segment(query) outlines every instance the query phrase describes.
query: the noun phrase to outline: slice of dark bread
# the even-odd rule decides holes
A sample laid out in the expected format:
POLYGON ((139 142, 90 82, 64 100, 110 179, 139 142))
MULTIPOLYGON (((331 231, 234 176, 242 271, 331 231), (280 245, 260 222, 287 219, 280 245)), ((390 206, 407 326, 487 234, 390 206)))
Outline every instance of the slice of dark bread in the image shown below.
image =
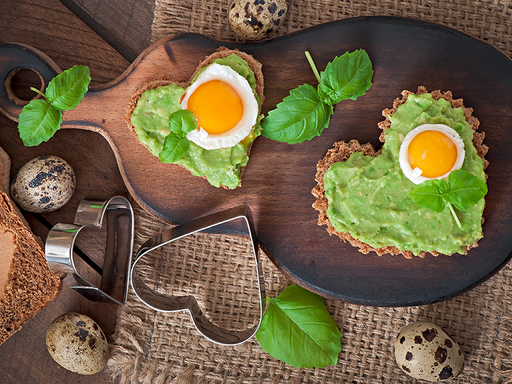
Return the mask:
POLYGON ((39 312, 51 301, 57 297, 60 292, 62 285, 60 278, 50 269, 46 261, 44 251, 33 234, 20 218, 14 204, 6 193, 0 190, 0 244, 1 248, 0 255, 0 344, 20 329, 25 323, 39 312))
MULTIPOLYGON (((353 246, 358 248, 361 253, 367 254, 371 251, 375 251, 378 255, 389 254, 395 255, 401 254, 406 258, 411 258, 414 256, 411 251, 401 250, 393 246, 389 246, 378 248, 374 248, 369 245, 358 240, 350 235, 350 233, 340 233, 332 226, 327 215, 328 201, 325 196, 324 183, 324 175, 328 168, 333 164, 340 161, 346 161, 352 153, 361 152, 367 156, 376 156, 380 153, 369 143, 362 145, 356 140, 353 140, 348 143, 341 141, 335 143, 333 148, 329 149, 325 157, 317 163, 317 171, 316 176, 317 186, 312 190, 312 194, 317 198, 313 206, 319 213, 318 226, 326 225, 329 235, 338 235, 342 241, 347 241, 353 246)), ((485 132, 476 132, 480 124, 479 120, 472 115, 473 109, 464 107, 462 99, 453 99, 451 91, 443 92, 437 90, 430 93, 436 101, 442 98, 450 102, 452 108, 464 108, 465 118, 475 131, 473 137, 473 144, 484 163, 484 170, 488 167, 488 161, 484 158, 489 148, 483 142, 485 136, 485 132)), ((381 112, 386 119, 378 124, 382 131, 379 140, 384 143, 385 140, 384 131, 391 126, 391 122, 389 116, 396 112, 397 108, 404 103, 412 92, 405 90, 402 93, 402 98, 394 100, 392 109, 385 109, 381 112)), ((416 94, 423 94, 428 92, 425 87, 420 86, 416 94)), ((467 247, 467 250, 478 246, 477 241, 467 247)), ((418 257, 424 257, 427 252, 421 252, 418 257)), ((429 252, 435 256, 440 254, 435 251, 429 252)))
MULTIPOLYGON (((176 81, 172 79, 159 79, 148 82, 139 87, 132 96, 126 108, 124 119, 133 135, 137 136, 135 129, 131 122, 131 118, 139 100, 145 91, 159 87, 169 85, 173 83, 181 87, 185 88, 189 86, 196 73, 201 69, 211 64, 216 59, 225 58, 234 53, 243 59, 249 66, 255 76, 256 84, 255 91, 259 98, 259 114, 261 111, 261 107, 264 101, 264 81, 261 63, 251 55, 236 49, 232 50, 225 47, 220 47, 213 53, 200 62, 189 81, 176 81)), ((242 178, 245 167, 240 169, 240 181, 242 178)), ((251 154, 252 142, 248 152, 248 156, 251 154)), ((225 185, 224 188, 229 189, 225 185)))

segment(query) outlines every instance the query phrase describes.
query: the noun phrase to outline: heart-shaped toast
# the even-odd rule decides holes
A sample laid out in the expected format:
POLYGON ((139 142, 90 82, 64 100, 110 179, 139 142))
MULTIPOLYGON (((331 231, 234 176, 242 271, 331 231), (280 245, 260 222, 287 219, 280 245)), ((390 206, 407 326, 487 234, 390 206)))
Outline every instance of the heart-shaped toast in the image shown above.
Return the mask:
POLYGON ((261 133, 261 109, 264 99, 264 85, 261 64, 252 56, 246 53, 222 47, 201 62, 189 81, 176 81, 172 79, 159 79, 143 84, 132 97, 126 109, 125 120, 134 135, 138 137, 139 141, 164 162, 176 164, 187 168, 193 175, 205 178, 213 186, 233 189, 241 185, 242 174, 248 162, 251 148, 254 141, 261 133), (191 115, 185 115, 182 111, 190 111, 191 115))
POLYGON ((457 227, 449 208, 439 212, 434 212, 420 206, 412 200, 409 194, 417 184, 405 176, 400 164, 399 154, 401 145, 408 133, 419 126, 441 124, 453 128, 462 139, 465 156, 461 169, 469 172, 485 182, 486 178, 484 171, 488 164, 484 157, 488 149, 483 143, 484 133, 476 131, 480 123, 472 114, 472 109, 464 107, 462 99, 453 100, 451 92, 435 91, 429 94, 424 87, 419 87, 416 94, 409 91, 402 91, 402 98, 394 101, 393 108, 383 110, 386 119, 378 125, 383 130, 379 140, 385 144, 378 152, 370 143, 362 145, 357 141, 337 142, 317 164, 316 185, 312 192, 317 199, 313 206, 319 213, 318 225, 327 225, 328 234, 335 234, 359 249, 364 254, 374 251, 378 254, 402 254, 407 258, 414 256, 424 257, 427 252, 434 255, 459 253, 464 254, 471 248, 477 246, 477 242, 483 235, 482 230, 484 199, 465 211, 456 212, 462 228, 457 227))

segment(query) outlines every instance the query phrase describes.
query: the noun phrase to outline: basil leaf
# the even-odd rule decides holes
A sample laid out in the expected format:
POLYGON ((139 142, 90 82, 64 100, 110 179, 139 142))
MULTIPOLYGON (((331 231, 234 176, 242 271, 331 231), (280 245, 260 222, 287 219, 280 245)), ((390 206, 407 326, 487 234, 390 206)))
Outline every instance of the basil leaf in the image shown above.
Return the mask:
POLYGON ((275 299, 267 298, 269 306, 263 317, 260 327, 255 336, 261 347, 272 356, 283 361, 288 364, 298 368, 304 367, 309 369, 315 367, 323 368, 327 365, 336 365, 341 348, 341 333, 327 310, 321 297, 296 285, 292 285, 287 288, 275 299))
POLYGON ((50 81, 46 90, 47 101, 54 107, 59 110, 70 110, 76 107, 80 103, 88 89, 89 84, 91 80, 89 68, 86 66, 75 66, 62 72, 50 81))
POLYGON ((192 111, 188 110, 183 110, 181 109, 176 111, 169 116, 169 130, 174 133, 179 137, 184 137, 189 132, 197 128, 197 121, 192 111))
POLYGON ((488 190, 485 182, 469 172, 464 170, 457 170, 451 172, 448 179, 451 189, 444 197, 446 201, 453 204, 458 209, 464 211, 476 204, 479 200, 485 196, 488 190))
POLYGON ((350 99, 355 100, 359 97, 365 94, 372 84, 371 82, 373 74, 372 64, 366 51, 362 49, 350 53, 348 52, 328 63, 324 71, 320 73, 321 78, 321 82, 318 87, 318 93, 321 99, 326 103, 335 104, 343 100, 350 99))
POLYGON ((172 163, 182 158, 188 150, 190 145, 189 140, 185 137, 178 137, 175 133, 171 133, 166 136, 164 143, 163 148, 159 155, 161 162, 166 163, 172 163))
POLYGON ((444 198, 444 194, 450 190, 450 185, 443 179, 435 179, 422 182, 409 192, 409 196, 417 205, 435 212, 442 212, 446 205, 444 198))
POLYGON ((62 122, 62 112, 56 109, 43 99, 35 99, 23 107, 22 111, 19 116, 18 125, 18 130, 21 138, 25 146, 38 146, 41 142, 49 140, 59 128, 62 122))
POLYGON ((273 140, 294 144, 303 142, 321 134, 324 128, 328 126, 330 118, 333 112, 333 106, 321 101, 315 88, 308 84, 304 84, 290 91, 290 95, 284 98, 282 102, 277 105, 277 108, 269 112, 268 116, 262 121, 262 135, 273 140))

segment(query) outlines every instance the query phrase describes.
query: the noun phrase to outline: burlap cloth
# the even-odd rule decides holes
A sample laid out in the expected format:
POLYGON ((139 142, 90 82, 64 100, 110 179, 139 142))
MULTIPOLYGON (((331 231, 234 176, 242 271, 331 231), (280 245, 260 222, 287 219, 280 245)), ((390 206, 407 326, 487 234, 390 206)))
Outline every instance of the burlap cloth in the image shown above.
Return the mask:
MULTIPOLYGON (((343 334, 338 364, 321 369, 296 369, 268 356, 254 339, 237 347, 221 347, 199 336, 186 312, 164 314, 148 309, 130 292, 128 303, 120 308, 112 355, 108 365, 111 374, 123 383, 396 383, 417 383, 402 372, 395 362, 392 350, 392 341, 402 327, 413 321, 432 321, 443 327, 461 346, 466 356, 464 373, 452 382, 463 383, 512 383, 512 316, 511 263, 484 283, 468 292, 450 300, 430 305, 405 308, 382 308, 357 305, 326 299, 326 305, 343 334)), ((184 241, 179 248, 149 259, 141 268, 149 285, 162 292, 183 291, 197 295, 213 320, 233 329, 240 329, 254 323, 254 311, 248 310, 247 302, 255 303, 255 280, 244 253, 244 245, 229 237, 204 237, 200 235, 184 241)), ((444 24, 490 43, 510 56, 512 35, 512 0, 478 1, 452 0, 427 0, 409 1, 387 0, 319 1, 291 0, 285 24, 273 34, 277 36, 318 24, 350 17, 374 15, 404 16, 444 24)), ((237 41, 227 22, 229 0, 210 1, 202 0, 157 0, 153 28, 153 40, 170 35, 185 32, 199 33, 219 39, 237 41)), ((136 227, 135 250, 147 239, 164 230, 165 226, 136 206, 136 227)), ((289 283, 262 254, 267 295, 274 297, 289 283)))

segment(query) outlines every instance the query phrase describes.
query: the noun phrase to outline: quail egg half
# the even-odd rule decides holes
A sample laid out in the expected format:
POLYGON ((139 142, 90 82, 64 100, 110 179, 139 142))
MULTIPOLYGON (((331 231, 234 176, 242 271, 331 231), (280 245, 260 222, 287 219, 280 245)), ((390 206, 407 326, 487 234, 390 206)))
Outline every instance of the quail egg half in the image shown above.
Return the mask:
POLYGON ((405 137, 400 147, 399 158, 400 166, 405 176, 415 184, 419 184, 426 180, 446 178, 452 170, 457 170, 461 168, 463 164, 465 156, 465 151, 464 144, 457 131, 446 125, 442 124, 425 124, 417 127, 408 133, 405 137))
POLYGON ((198 128, 187 133, 187 139, 199 146, 208 150, 233 147, 250 134, 257 121, 258 115, 258 103, 248 81, 229 66, 212 63, 203 71, 187 90, 181 102, 182 107, 193 112, 198 122, 198 128))

